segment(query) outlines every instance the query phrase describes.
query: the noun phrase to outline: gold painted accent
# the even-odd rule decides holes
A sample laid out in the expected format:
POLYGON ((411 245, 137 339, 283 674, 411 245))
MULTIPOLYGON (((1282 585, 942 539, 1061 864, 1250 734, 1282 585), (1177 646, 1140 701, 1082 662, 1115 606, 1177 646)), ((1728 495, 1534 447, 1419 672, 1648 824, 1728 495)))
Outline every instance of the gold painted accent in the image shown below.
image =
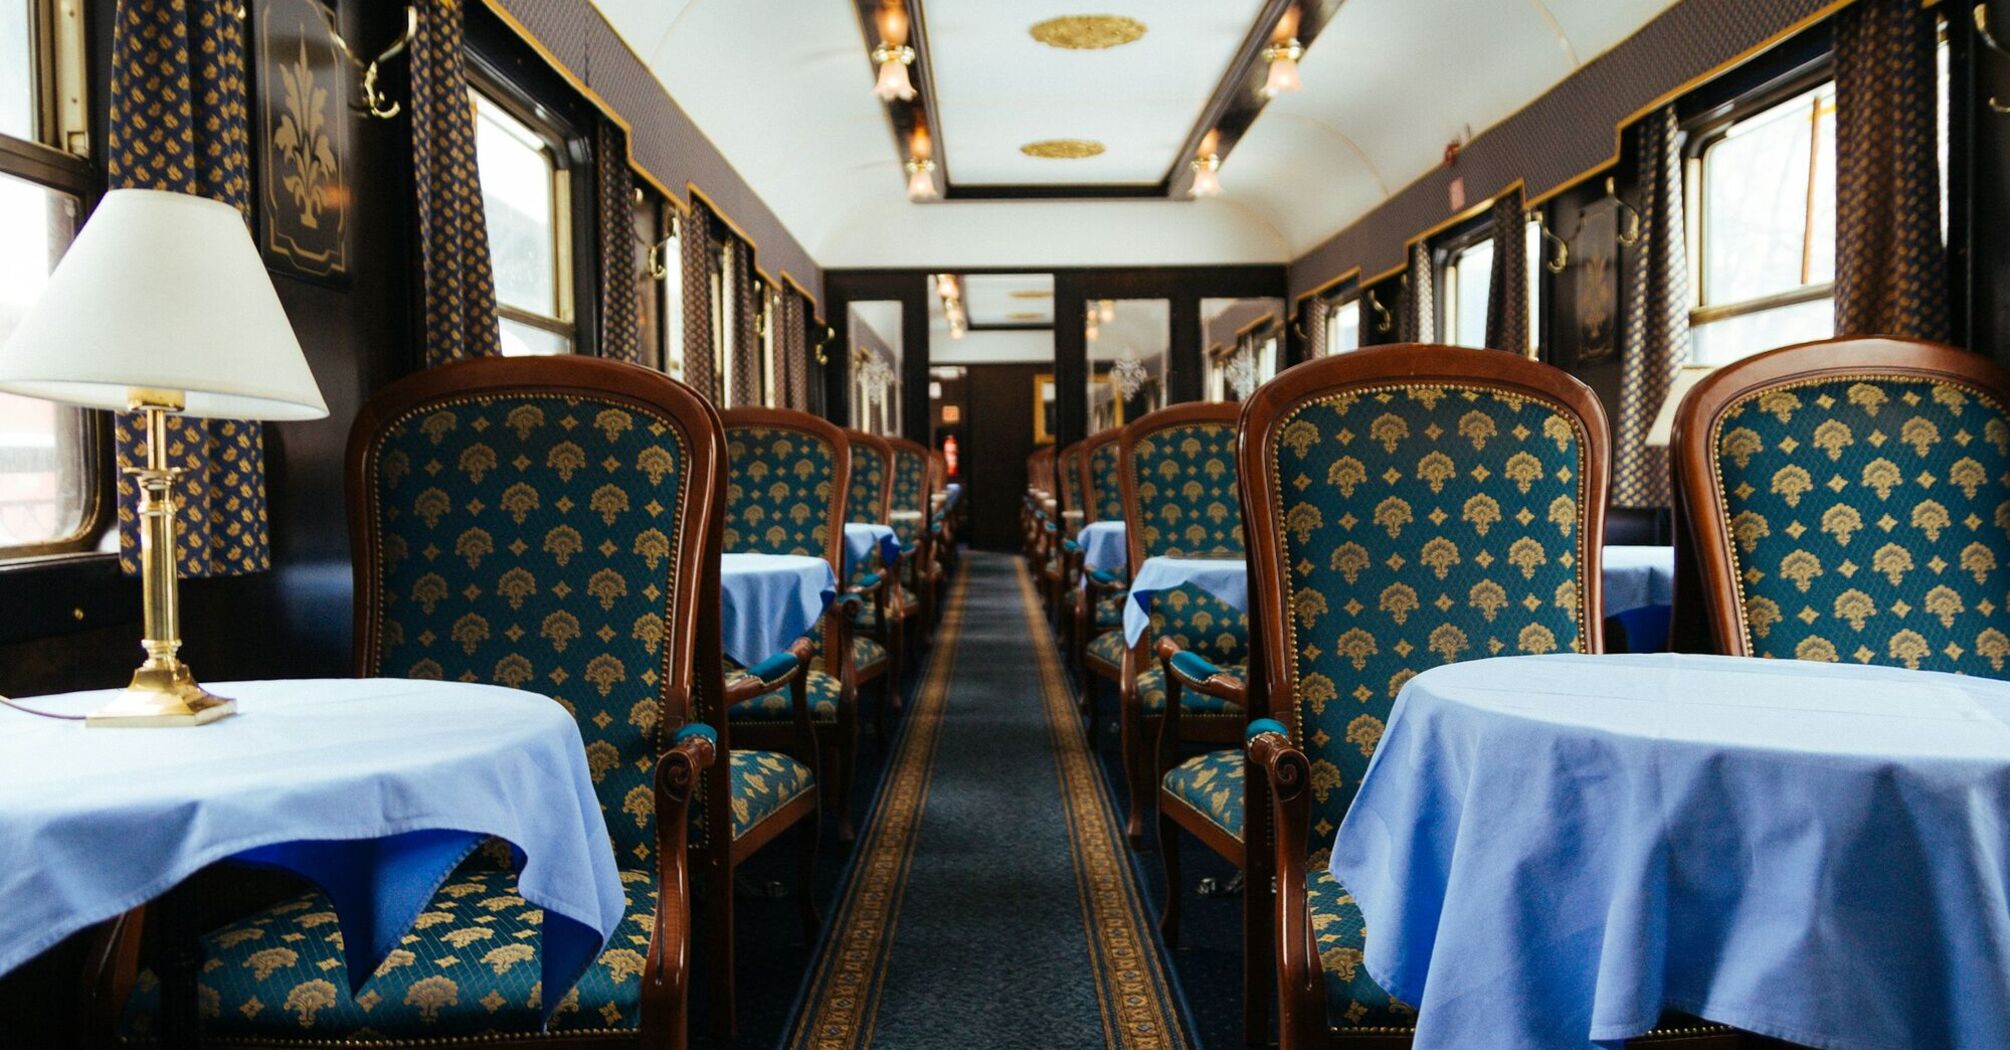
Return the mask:
POLYGON ((1052 139, 1032 142, 1020 146, 1020 152, 1031 157, 1050 159, 1083 159, 1098 156, 1105 152, 1105 145, 1094 140, 1074 139, 1052 139))
POLYGON ((1044 319, 1047 315, 1043 312, 1035 311, 1015 311, 1007 314, 1008 320, 1023 321, 1035 321, 1044 319))
POLYGON ((1148 29, 1144 23, 1127 17, 1112 15, 1072 15, 1053 18, 1035 24, 1029 28, 1029 34, 1038 42, 1057 48, 1071 50, 1100 50, 1131 43, 1143 37, 1148 29))
POLYGON ((147 429, 147 461, 144 467, 127 468, 142 491, 139 509, 144 631, 142 646, 148 657, 135 672, 130 684, 108 704, 86 716, 87 727, 171 727, 201 725, 235 714, 236 702, 210 694, 197 683, 187 665, 178 660, 179 638, 176 550, 177 501, 172 487, 180 471, 170 465, 165 431, 167 413, 182 409, 182 393, 135 389, 128 392, 130 407, 145 414, 147 429))
POLYGON ((1008 292, 1009 298, 1027 300, 1043 300, 1053 298, 1053 292, 1034 289, 1019 289, 1008 292))

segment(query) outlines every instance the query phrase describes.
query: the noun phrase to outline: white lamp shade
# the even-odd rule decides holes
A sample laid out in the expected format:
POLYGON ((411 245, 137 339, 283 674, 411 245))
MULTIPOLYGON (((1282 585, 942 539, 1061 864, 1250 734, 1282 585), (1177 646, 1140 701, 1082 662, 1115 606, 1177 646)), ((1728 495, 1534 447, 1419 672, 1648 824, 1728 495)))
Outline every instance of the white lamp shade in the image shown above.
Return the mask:
POLYGON ((187 416, 269 420, 301 420, 327 417, 328 410, 243 219, 235 207, 207 198, 163 191, 123 189, 105 195, 0 353, 0 391, 115 411, 129 408, 129 390, 142 389, 182 393, 187 416))

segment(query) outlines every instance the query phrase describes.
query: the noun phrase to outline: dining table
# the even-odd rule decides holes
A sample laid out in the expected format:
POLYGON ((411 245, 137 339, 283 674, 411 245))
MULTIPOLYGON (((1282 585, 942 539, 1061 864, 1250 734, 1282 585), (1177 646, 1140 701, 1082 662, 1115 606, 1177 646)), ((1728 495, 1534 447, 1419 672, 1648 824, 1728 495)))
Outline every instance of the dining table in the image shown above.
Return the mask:
POLYGON ((725 655, 743 667, 754 667, 783 650, 814 627, 838 592, 838 579, 828 560, 809 556, 730 552, 720 557, 721 635, 725 655))
POLYGON ((844 547, 846 579, 854 578, 865 567, 874 566, 873 557, 877 555, 877 567, 864 570, 884 572, 897 565, 902 549, 896 529, 890 524, 871 522, 849 522, 844 525, 844 547))
POLYGON ((1675 586, 1675 552, 1673 546, 1605 544, 1601 549, 1602 611, 1606 620, 1618 624, 1618 632, 1608 632, 1608 651, 1651 653, 1667 650, 1675 586))
MULTIPOLYGON (((570 989, 607 944, 625 913, 624 891, 578 728, 567 708, 541 695, 491 685, 399 679, 333 679, 210 683, 211 692, 237 700, 238 714, 207 726, 169 730, 87 728, 78 717, 105 704, 115 691, 78 692, 20 700, 0 711, 0 976, 80 930, 167 895, 200 869, 223 860, 288 871, 320 887, 331 901, 353 995, 401 941, 447 876, 490 837, 506 843, 519 861, 518 894, 545 911, 540 952, 544 988, 570 989)), ((186 967, 163 974, 163 1043, 193 1046, 196 995, 192 955, 186 967)), ((547 1016, 565 995, 545 995, 547 1016)))
POLYGON ((1366 972, 1386 991, 1417 1009, 1416 1050, 1483 1046, 1505 1050, 1619 1045, 1671 1010, 1799 1044, 1847 1050, 2004 1047, 2010 1036, 2010 832, 2010 682, 1884 667, 1674 654, 1495 658, 1431 668, 1403 687, 1330 852, 1330 871, 1361 910, 1366 972))

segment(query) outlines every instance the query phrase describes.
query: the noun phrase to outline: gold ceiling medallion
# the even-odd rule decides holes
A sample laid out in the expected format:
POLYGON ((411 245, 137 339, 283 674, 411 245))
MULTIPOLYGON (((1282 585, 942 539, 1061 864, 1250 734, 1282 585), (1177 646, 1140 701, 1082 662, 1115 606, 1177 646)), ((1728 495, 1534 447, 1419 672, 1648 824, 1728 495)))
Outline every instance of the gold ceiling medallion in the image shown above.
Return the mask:
POLYGON ((1146 24, 1130 18, 1112 15, 1070 15, 1046 20, 1029 27, 1029 33, 1036 41, 1053 47, 1072 50, 1100 50, 1131 43, 1141 38, 1147 31, 1146 24))
POLYGON ((1015 311, 1007 314, 1008 320, 1017 321, 1037 321, 1044 320, 1047 314, 1037 311, 1015 311))
POLYGON ((1098 156, 1105 152, 1105 145, 1094 140, 1072 139, 1052 139, 1023 144, 1019 151, 1030 157, 1053 159, 1082 159, 1098 156))
POLYGON ((1053 298, 1053 292, 1035 289, 1017 289, 1008 293, 1010 298, 1017 299, 1049 299, 1053 298))

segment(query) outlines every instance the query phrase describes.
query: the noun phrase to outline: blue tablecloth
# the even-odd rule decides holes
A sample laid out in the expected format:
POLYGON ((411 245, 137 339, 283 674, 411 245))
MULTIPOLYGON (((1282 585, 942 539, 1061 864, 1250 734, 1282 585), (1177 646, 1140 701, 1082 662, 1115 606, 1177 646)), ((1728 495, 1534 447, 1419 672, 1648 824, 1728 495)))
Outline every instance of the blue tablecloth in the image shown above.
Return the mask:
POLYGON ((886 572, 898 563, 901 547, 896 532, 889 524, 851 522, 844 525, 845 565, 848 579, 857 573, 861 566, 868 566, 867 571, 886 572), (876 548, 880 560, 876 566, 869 561, 876 548))
POLYGON ((1190 584, 1212 595, 1236 610, 1247 611, 1247 562, 1242 559, 1195 559, 1158 556, 1145 559, 1130 586, 1130 598, 1124 605, 1124 627, 1127 644, 1134 645, 1150 626, 1150 603, 1155 592, 1190 584))
POLYGON ((1602 549, 1603 611, 1605 616, 1613 616, 1651 606, 1669 606, 1673 603, 1675 561, 1673 548, 1666 546, 1605 545, 1602 549))
POLYGON ((1084 568, 1091 571, 1125 571, 1128 566, 1125 522, 1119 521, 1096 521, 1084 525, 1076 537, 1078 544, 1083 548, 1084 568))
MULTIPOLYGON (((0 975, 73 933, 157 897, 205 865, 229 858, 288 869, 326 890, 337 914, 352 995, 397 945, 442 881, 488 835, 508 841, 523 856, 518 892, 547 913, 541 929, 544 988, 569 990, 606 944, 625 912, 623 890, 577 726, 564 708, 546 697, 494 686, 402 680, 304 680, 211 684, 212 692, 238 700, 239 715, 195 729, 97 729, 0 709, 0 975)), ((37 698, 29 704, 39 709, 78 714, 103 706, 111 694, 99 692, 37 698)), ((555 990, 543 996, 549 1012, 565 997, 555 990)))
POLYGON ((722 639, 726 655, 744 667, 753 667, 784 649, 814 626, 837 593, 837 580, 827 560, 805 556, 729 553, 721 555, 722 639))
POLYGON ((1331 870, 1363 909, 1367 971, 1388 991, 1420 1008, 1416 1048, 1581 1048, 1643 1033, 1669 1008, 1800 1043, 1849 1050, 2003 1047, 2010 1036, 2010 832, 2010 683, 1884 668, 1669 655, 1493 659, 1433 668, 1405 686, 1332 853, 1331 870))

